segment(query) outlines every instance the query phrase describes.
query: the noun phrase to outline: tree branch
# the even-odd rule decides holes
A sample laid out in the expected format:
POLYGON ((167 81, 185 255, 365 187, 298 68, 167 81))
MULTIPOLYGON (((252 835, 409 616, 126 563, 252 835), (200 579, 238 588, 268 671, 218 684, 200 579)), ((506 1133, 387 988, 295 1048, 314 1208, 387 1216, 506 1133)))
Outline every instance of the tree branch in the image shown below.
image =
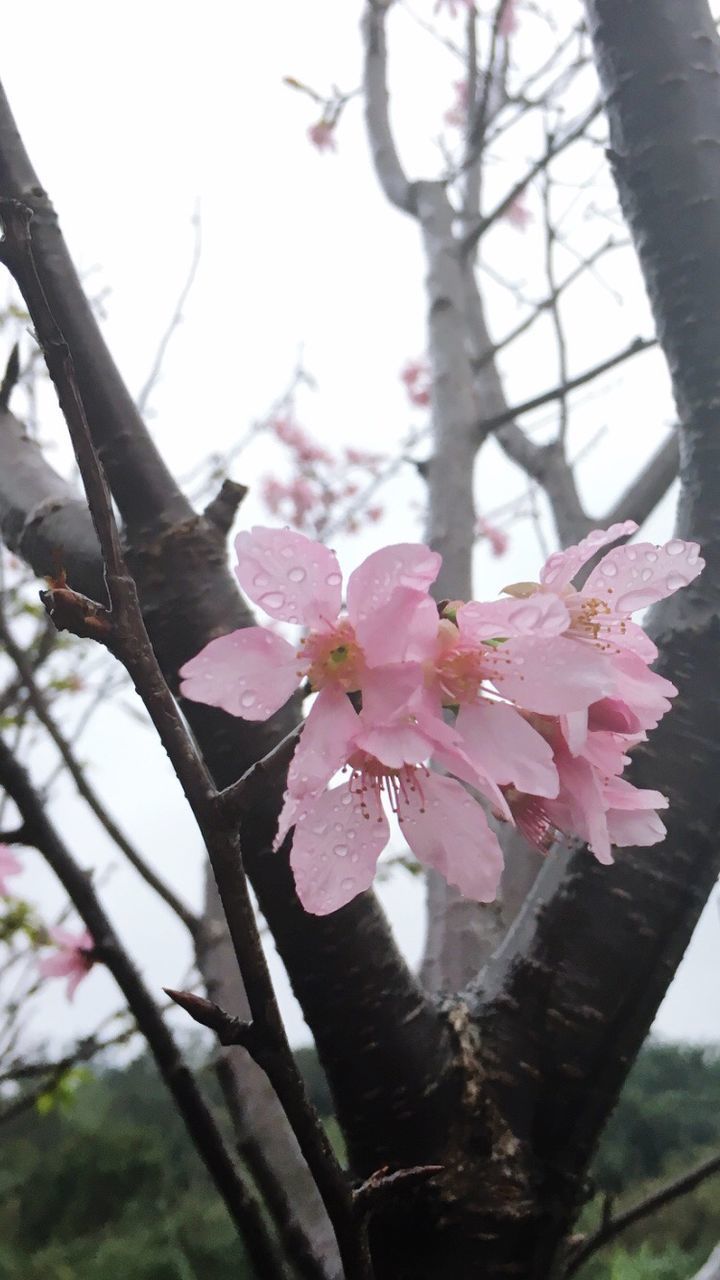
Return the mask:
POLYGON ((205 841, 252 1012, 252 1043, 261 1045, 262 1063, 283 1106, 334 1226, 347 1280, 369 1280, 371 1269, 363 1230, 358 1222, 346 1182, 322 1126, 309 1100, 289 1045, 274 994, 245 877, 237 835, 228 828, 208 772, 186 732, 147 635, 134 582, 127 571, 105 479, 91 437, 70 350, 54 316, 40 282, 33 252, 32 211, 16 201, 0 203, 0 213, 5 229, 4 252, 23 283, 23 291, 70 434, 104 560, 109 609, 98 615, 87 601, 62 588, 47 593, 49 611, 54 618, 58 599, 64 610, 61 625, 77 632, 71 612, 75 606, 81 615, 80 634, 87 634, 87 617, 100 637, 126 667, 166 750, 205 841))
POLYGON ((0 786, 14 802, 22 819, 28 843, 34 845, 42 854, 63 885, 94 940, 98 954, 115 979, 151 1051, 164 1081, 174 1099, 191 1137, 247 1246, 259 1279, 267 1277, 282 1277, 276 1254, 267 1234, 259 1207, 230 1158, 211 1113, 149 993, 111 926, 86 872, 79 867, 47 817, 25 771, 13 758, 5 743, 0 738, 0 786))
POLYGON ((673 1179, 634 1205, 607 1220, 596 1232, 583 1242, 570 1254, 564 1273, 565 1278, 574 1275, 588 1258, 635 1223, 658 1211, 668 1204, 690 1192, 707 1179, 720 1171, 720 1152, 700 1163, 682 1175, 673 1179))
POLYGON ((411 214, 417 212, 414 191, 401 166, 389 122, 389 102, 386 77, 386 58, 385 15, 393 0, 368 0, 362 21, 362 27, 365 45, 364 84, 366 126, 377 177, 388 201, 401 211, 411 214))
POLYGON ((678 475, 680 457, 677 431, 673 431, 610 509, 597 523, 601 528, 630 519, 642 525, 665 495, 671 485, 678 475))

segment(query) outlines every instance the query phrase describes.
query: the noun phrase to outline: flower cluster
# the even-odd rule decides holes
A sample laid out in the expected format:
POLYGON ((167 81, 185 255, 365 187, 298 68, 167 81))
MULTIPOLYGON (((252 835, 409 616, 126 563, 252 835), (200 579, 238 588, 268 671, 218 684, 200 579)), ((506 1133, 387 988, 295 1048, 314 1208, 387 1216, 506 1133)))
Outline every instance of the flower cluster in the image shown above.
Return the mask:
POLYGON ((7 877, 19 874, 23 869, 23 865, 13 852, 6 844, 0 843, 0 898, 7 898, 11 896, 11 891, 7 884, 7 877))
POLYGON ((300 901, 313 914, 332 913, 370 885, 390 832, 386 810, 394 811, 412 853, 471 898, 486 902, 495 897, 503 865, 501 847, 479 799, 484 797, 496 817, 514 823, 536 847, 545 851, 558 833, 583 839, 601 862, 612 861, 611 845, 653 845, 665 835, 656 811, 667 803, 658 792, 638 789, 621 777, 630 751, 667 711, 675 687, 650 669, 656 647, 630 615, 691 582, 704 567, 696 544, 674 540, 659 548, 647 543, 619 546, 606 553, 579 588, 572 581, 602 548, 636 532, 633 521, 589 534, 579 545, 549 557, 537 581, 513 584, 498 601, 436 604, 429 593, 442 564, 440 556, 423 545, 401 544, 372 553, 349 577, 343 606, 341 573, 334 552, 295 532, 258 527, 237 537, 237 578, 244 592, 274 620, 305 628, 297 644, 259 626, 214 639, 181 670, 183 696, 251 720, 264 720, 279 709, 304 679, 317 693, 289 770, 276 847, 294 826, 291 862, 300 901), (341 770, 345 780, 329 785, 341 770))

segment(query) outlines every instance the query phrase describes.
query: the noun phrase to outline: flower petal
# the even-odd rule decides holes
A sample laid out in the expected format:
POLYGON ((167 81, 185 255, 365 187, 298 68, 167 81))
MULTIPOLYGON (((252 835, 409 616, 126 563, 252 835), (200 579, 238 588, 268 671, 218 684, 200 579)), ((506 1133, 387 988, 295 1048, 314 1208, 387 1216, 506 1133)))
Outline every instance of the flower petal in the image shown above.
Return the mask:
POLYGON ((628 537, 637 530, 638 526, 634 521, 631 520, 614 524, 606 530, 593 530, 576 545, 571 546, 550 556, 541 571, 540 580, 542 584, 556 591, 568 585, 585 563, 593 557, 600 548, 616 541, 621 537, 628 537))
POLYGON ((181 694, 188 699, 221 708, 230 714, 254 721, 265 720, 286 703, 298 684, 298 658, 295 648, 283 638, 262 627, 252 627, 238 630, 209 642, 202 651, 181 668, 181 694))
POLYGON ((556 797, 559 789, 559 779, 553 760, 553 751, 549 744, 514 708, 501 703, 483 700, 476 705, 461 707, 456 724, 465 749, 473 764, 498 785, 514 784, 518 790, 539 796, 556 797))
POLYGON ((382 549, 370 555, 350 576, 347 586, 347 607, 349 616, 358 636, 363 626, 375 612, 387 603, 395 590, 401 586, 425 594, 438 575, 442 561, 442 557, 422 544, 397 544, 382 549))
POLYGON ((238 563, 235 572, 244 593, 274 619, 294 624, 300 623, 316 629, 328 628, 334 623, 340 610, 342 578, 335 553, 322 544, 293 531, 255 526, 249 531, 241 532, 235 540, 238 563))
POLYGON ((306 911, 318 915, 326 915, 345 905, 372 884, 379 856, 389 839, 389 825, 377 794, 372 790, 361 793, 352 792, 348 783, 323 794, 296 826, 290 860, 299 899, 306 911))
POLYGON ((677 695, 677 689, 671 682, 648 668, 642 659, 634 653, 628 651, 614 657, 613 666, 616 682, 617 694, 635 716, 644 730, 654 728, 670 708, 669 699, 677 695))
POLYGON ((560 636, 552 638, 538 638, 520 637, 488 651, 487 658, 488 675, 500 694, 510 698, 523 708, 543 714, 556 714, 581 710, 614 691, 613 667, 609 658, 593 647, 560 636))
POLYGON ((414 589, 398 586, 384 604, 357 623, 355 634, 364 654, 367 665, 371 667, 407 661, 428 661, 435 653, 439 621, 436 604, 432 598, 414 589))
POLYGON ((491 638, 529 635, 550 636, 559 635, 570 627, 570 614, 561 600, 554 594, 537 591, 529 597, 504 599, 489 603, 471 602, 457 611, 458 627, 463 641, 477 642, 491 638))
POLYGON ((616 548, 608 553, 590 575, 582 591, 583 596, 597 595, 609 601, 617 614, 625 615, 653 604, 689 584, 702 571, 705 561, 700 557, 698 544, 674 539, 662 546, 641 543, 616 548))
POLYGON ((621 847, 648 847, 664 840, 666 833, 665 825, 654 810, 623 811, 619 810, 610 810, 607 815, 608 828, 612 844, 621 847))
POLYGON ((490 828, 484 811, 455 779, 433 773, 421 780, 417 791, 407 793, 407 804, 402 805, 399 815, 403 834, 413 852, 422 863, 435 869, 451 884, 456 886, 464 896, 482 902, 489 902, 495 899, 503 865, 502 852, 497 838, 490 828))

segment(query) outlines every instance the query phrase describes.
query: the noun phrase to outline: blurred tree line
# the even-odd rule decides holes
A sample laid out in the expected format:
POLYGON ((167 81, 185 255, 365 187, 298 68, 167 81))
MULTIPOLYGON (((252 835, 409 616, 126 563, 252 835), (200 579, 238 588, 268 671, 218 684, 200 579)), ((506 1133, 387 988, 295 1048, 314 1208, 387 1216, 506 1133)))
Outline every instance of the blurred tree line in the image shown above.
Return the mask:
MULTIPOLYGON (((150 1060, 144 1055, 125 1065, 72 1069, 54 1091, 29 1110, 19 1111, 2 1125, 2 1160, 0 1164, 0 1280, 245 1280, 246 1272, 237 1266, 237 1241, 150 1060)), ((720 1051, 649 1042, 639 1056, 595 1158, 590 1198, 578 1230, 593 1231, 609 1195, 615 1211, 651 1192, 656 1185, 681 1172, 720 1145, 720 1051)), ((591 1260, 578 1275, 587 1280, 682 1280, 693 1275, 720 1238, 720 1175, 635 1226, 591 1260)), ((297 1053, 312 1097, 334 1131, 329 1092, 313 1049, 303 1048, 297 1053)), ((208 1067, 206 1084, 212 1093, 214 1076, 208 1067)))

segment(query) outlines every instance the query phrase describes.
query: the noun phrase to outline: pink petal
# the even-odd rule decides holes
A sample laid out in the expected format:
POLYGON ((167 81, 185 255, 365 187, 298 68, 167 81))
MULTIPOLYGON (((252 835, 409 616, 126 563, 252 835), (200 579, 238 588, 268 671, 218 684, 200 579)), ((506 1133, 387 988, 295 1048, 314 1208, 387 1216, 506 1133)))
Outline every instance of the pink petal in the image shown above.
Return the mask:
POLYGON ((400 809, 401 830, 414 854, 423 863, 434 868, 451 884, 456 886, 464 896, 482 902, 490 902, 495 898, 503 866, 502 852, 497 838, 490 828, 481 806, 471 798, 458 781, 435 773, 421 780, 418 791, 407 793, 408 801, 400 809))
POLYGON ((315 701, 308 716, 288 771, 288 783, 274 844, 276 850, 280 847, 288 832, 312 805, 312 801, 324 790, 336 772, 345 764, 352 749, 352 739, 359 726, 358 716, 346 695, 329 686, 321 692, 315 701))
POLYGON ((616 810, 633 810, 664 809, 668 807, 668 800, 663 794, 651 789, 639 789, 623 778, 612 777, 604 788, 604 798, 609 808, 616 810))
MULTIPOLYGON (((580 753, 587 739, 589 718, 589 708, 579 711, 569 712, 561 718, 561 730, 571 754, 576 755, 580 753)), ((594 707, 600 703, 593 703, 594 707)))
POLYGON ((360 718, 361 728, 356 737, 357 746, 393 770, 407 764, 417 764, 427 760, 438 746, 453 748, 461 745, 457 732, 443 722, 440 704, 423 686, 423 668, 419 664, 405 663, 371 669, 363 683, 363 707, 360 718))
POLYGON ((623 734, 635 734, 642 728, 636 715, 626 703, 616 698, 604 698, 593 704, 588 710, 588 728, 593 732, 600 731, 623 734))
POLYGON ((440 555, 421 544, 398 544, 381 549, 369 556, 350 576, 347 587, 347 607, 349 616, 359 638, 364 624, 370 622, 374 613, 388 602, 393 592, 399 587, 408 588, 426 594, 438 575, 442 560, 440 555))
POLYGON ((583 758, 604 776, 608 777, 622 772, 629 762, 629 756, 625 753, 638 739, 636 735, 628 736, 619 736, 613 733, 602 731, 589 732, 582 751, 583 758))
POLYGON ((657 547, 649 543, 618 547, 608 553, 589 577, 581 593, 586 596, 598 595, 607 600, 619 615, 628 614, 653 604, 689 584, 702 571, 705 561, 700 557, 698 544, 674 539, 663 546, 657 547))
POLYGON ((363 650, 367 664, 371 667, 406 661, 423 661, 432 658, 436 647, 439 619, 435 602, 428 596, 414 589, 399 586, 388 600, 357 624, 356 637, 363 650))
POLYGON ((668 699, 677 695, 677 690, 671 682, 648 668, 642 660, 633 653, 626 652, 613 658, 613 665, 617 693, 645 730, 654 728, 670 708, 668 699))
POLYGON ((463 641, 476 642, 492 638, 530 635, 547 636, 559 635, 570 627, 570 616, 566 607, 556 595, 538 591, 529 597, 505 599, 490 603, 472 602, 461 608, 457 615, 458 625, 463 641))
POLYGON ((23 870, 23 864, 10 848, 5 844, 0 844, 0 872, 4 875, 12 875, 21 873, 23 870))
POLYGON ((551 747, 542 737, 513 707, 484 700, 475 705, 462 707, 458 715, 456 726, 467 754, 480 771, 499 785, 514 784, 518 790, 540 796, 554 797, 558 795, 559 781, 551 747))
POLYGON ((255 526, 248 532, 241 532, 234 542, 238 558, 236 574, 244 593, 274 619, 291 623, 301 623, 316 629, 327 629, 334 624, 340 610, 342 580, 336 555, 322 544, 290 530, 255 526))
MULTIPOLYGON (((81 939, 90 936, 87 932, 75 933, 61 926, 55 926, 48 929, 48 935, 57 946, 65 950, 73 951, 78 948, 81 939)), ((92 938, 89 943, 93 945, 92 938)))
POLYGON ((608 829, 612 843, 619 847, 646 847, 663 841, 667 832, 665 826, 655 811, 630 811, 610 810, 607 815, 608 829))
POLYGON ((608 658, 593 647, 560 637, 534 639, 522 637, 510 640, 496 649, 489 649, 487 659, 488 675, 499 692, 528 710, 551 715, 584 709, 592 703, 614 691, 613 666, 608 658))
MULTIPOLYGON (((559 812, 557 824, 568 836, 576 836, 586 841, 600 863, 609 864, 613 862, 606 818, 606 806, 599 781, 593 769, 581 758, 572 756, 563 752, 556 757, 562 785, 561 802, 569 808, 569 825, 563 821, 559 812)), ((555 802, 551 800, 546 804, 552 818, 555 802)))
POLYGON ((68 982, 66 988, 66 997, 69 1002, 73 1001, 76 990, 81 981, 86 977, 89 972, 89 968, 83 965, 79 965, 75 969, 69 976, 68 982))
POLYGON ((298 685, 299 660, 295 648, 283 638, 262 627, 252 627, 238 630, 209 642, 202 651, 181 668, 180 694, 188 699, 221 708, 230 714, 254 721, 265 720, 286 703, 298 685))
POLYGON ((325 792, 313 805, 312 810, 296 825, 290 860, 298 896, 305 910, 315 915, 326 915, 345 905, 373 883, 378 858, 389 838, 389 826, 377 794, 372 790, 362 794, 354 794, 347 783, 333 790, 325 792))
POLYGON ((638 526, 633 520, 612 525, 608 530, 593 530, 578 544, 550 556, 540 573, 540 579, 543 584, 555 591, 567 586, 586 562, 592 558, 600 548, 613 542, 624 536, 629 536, 637 530, 638 526))
POLYGON ((72 974, 76 971, 78 962, 76 955, 69 951, 64 951, 59 953, 39 959, 37 965, 39 973, 44 977, 64 977, 72 974))

